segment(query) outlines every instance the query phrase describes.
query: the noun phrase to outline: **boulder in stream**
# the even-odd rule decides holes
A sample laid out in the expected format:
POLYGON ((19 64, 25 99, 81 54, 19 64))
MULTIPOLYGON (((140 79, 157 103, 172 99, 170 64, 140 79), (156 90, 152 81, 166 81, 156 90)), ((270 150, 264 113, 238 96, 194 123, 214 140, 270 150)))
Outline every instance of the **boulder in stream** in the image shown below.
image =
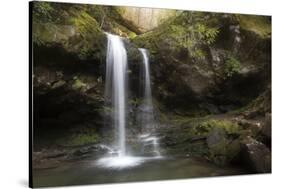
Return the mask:
POLYGON ((262 143, 250 137, 249 137, 243 141, 241 145, 242 153, 245 163, 249 165, 253 170, 259 173, 271 173, 271 151, 262 143))

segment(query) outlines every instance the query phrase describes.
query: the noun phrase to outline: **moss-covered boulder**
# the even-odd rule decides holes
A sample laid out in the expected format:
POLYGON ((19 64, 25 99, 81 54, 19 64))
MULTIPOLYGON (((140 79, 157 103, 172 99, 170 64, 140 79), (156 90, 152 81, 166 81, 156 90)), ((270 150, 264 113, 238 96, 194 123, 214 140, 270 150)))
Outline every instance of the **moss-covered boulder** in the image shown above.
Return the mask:
POLYGON ((197 118, 192 118, 186 119, 182 118, 173 120, 171 124, 175 124, 175 127, 168 129, 163 129, 163 137, 160 142, 165 146, 166 153, 176 155, 184 154, 193 157, 203 157, 207 160, 221 166, 236 162, 238 158, 239 160, 241 150, 240 145, 244 137, 244 129, 234 121, 232 121, 228 118, 221 119, 215 118, 210 118, 206 117, 201 119, 197 118))

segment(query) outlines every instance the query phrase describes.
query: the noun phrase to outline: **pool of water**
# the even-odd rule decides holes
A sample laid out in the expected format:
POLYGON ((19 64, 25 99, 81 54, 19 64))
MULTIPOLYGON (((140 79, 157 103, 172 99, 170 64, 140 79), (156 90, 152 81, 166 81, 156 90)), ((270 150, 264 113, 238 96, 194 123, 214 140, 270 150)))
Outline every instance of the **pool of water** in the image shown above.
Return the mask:
POLYGON ((235 175, 249 174, 250 172, 240 167, 219 167, 210 163, 190 158, 136 158, 137 162, 132 166, 122 166, 125 164, 116 164, 108 165, 106 161, 111 161, 107 159, 97 160, 86 160, 75 162, 64 163, 59 167, 52 169, 38 169, 33 171, 33 175, 34 187, 62 186, 69 185, 97 184, 108 183, 133 182, 157 180, 178 179, 202 177, 235 175))

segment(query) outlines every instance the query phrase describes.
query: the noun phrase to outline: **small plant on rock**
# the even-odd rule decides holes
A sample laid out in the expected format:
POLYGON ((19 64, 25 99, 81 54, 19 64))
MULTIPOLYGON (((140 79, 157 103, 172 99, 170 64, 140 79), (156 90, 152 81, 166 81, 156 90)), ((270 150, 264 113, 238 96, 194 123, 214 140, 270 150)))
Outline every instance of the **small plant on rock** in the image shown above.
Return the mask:
POLYGON ((232 56, 231 56, 226 60, 224 70, 226 79, 227 78, 233 77, 232 76, 240 71, 240 63, 237 59, 232 56))

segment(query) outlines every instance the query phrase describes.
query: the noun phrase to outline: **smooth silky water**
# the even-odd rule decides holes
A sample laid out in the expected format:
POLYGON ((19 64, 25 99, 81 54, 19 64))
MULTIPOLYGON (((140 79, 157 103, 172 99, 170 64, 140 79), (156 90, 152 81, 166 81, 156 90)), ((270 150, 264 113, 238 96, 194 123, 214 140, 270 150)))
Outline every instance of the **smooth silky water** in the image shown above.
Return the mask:
POLYGON ((143 48, 139 48, 140 53, 141 53, 143 58, 142 65, 142 79, 139 80, 141 81, 143 80, 141 87, 143 84, 143 101, 140 108, 139 117, 140 117, 139 124, 142 128, 142 130, 143 134, 139 135, 140 140, 144 143, 143 145, 143 149, 147 147, 152 146, 153 149, 151 154, 156 157, 162 157, 160 152, 159 145, 158 141, 159 141, 158 137, 154 136, 156 133, 156 121, 154 115, 154 108, 152 100, 151 82, 150 75, 150 64, 149 60, 148 51, 147 50, 143 48))
POLYGON ((165 157, 167 158, 150 158, 145 160, 139 164, 134 164, 134 166, 125 166, 122 168, 119 166, 106 167, 98 165, 100 160, 86 160, 75 162, 62 164, 60 167, 54 169, 38 170, 34 170, 34 186, 57 186, 70 185, 93 184, 127 182, 148 181, 157 180, 178 179, 202 177, 235 175, 247 174, 251 173, 244 169, 246 168, 232 167, 219 167, 205 161, 182 157, 172 158, 165 157))
POLYGON ((118 36, 111 34, 107 33, 108 42, 107 49, 106 72, 106 81, 105 100, 110 101, 113 111, 113 115, 112 115, 114 127, 116 131, 116 139, 114 147, 118 149, 118 156, 120 157, 125 156, 126 152, 126 129, 125 131, 126 123, 126 113, 127 107, 126 109, 127 101, 126 103, 127 93, 127 53, 122 39, 118 36))
POLYGON ((97 161, 97 165, 101 167, 110 168, 118 168, 129 167, 133 166, 138 165, 143 161, 142 158, 129 156, 126 145, 126 128, 127 120, 126 122, 127 110, 127 96, 128 91, 127 87, 128 83, 127 72, 127 53, 122 38, 116 35, 106 33, 108 41, 107 47, 106 68, 105 100, 106 105, 110 104, 113 111, 111 116, 113 119, 112 123, 115 129, 115 142, 111 145, 113 149, 117 152, 102 158, 97 161))

